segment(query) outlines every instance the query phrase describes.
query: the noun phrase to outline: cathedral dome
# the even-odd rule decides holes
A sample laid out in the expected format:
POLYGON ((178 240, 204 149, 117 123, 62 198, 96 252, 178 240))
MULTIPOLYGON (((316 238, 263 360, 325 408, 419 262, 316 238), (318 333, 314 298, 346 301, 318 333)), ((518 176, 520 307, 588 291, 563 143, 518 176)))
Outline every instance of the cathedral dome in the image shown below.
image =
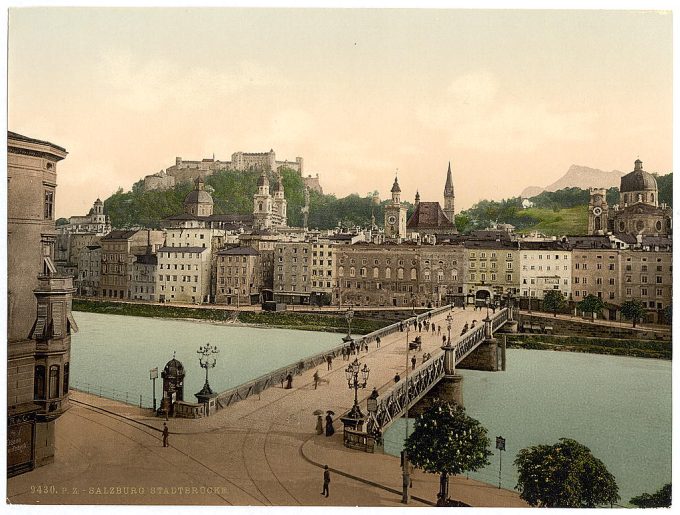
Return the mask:
POLYGON ((194 190, 189 193, 185 199, 185 204, 188 203, 194 204, 198 203, 202 203, 213 204, 213 200, 211 195, 207 191, 203 190, 194 190))
POLYGON ((631 172, 621 178, 620 188, 620 192, 654 191, 658 189, 655 177, 642 169, 642 163, 639 159, 635 161, 635 169, 631 172))

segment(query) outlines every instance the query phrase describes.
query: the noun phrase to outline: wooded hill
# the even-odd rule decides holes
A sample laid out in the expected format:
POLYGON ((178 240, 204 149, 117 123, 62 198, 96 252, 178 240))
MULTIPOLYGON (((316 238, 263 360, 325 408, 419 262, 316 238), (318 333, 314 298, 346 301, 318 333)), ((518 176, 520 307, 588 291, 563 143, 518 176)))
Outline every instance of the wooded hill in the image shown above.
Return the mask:
MULTIPOLYGON (((455 216, 455 222, 459 231, 465 233, 475 229, 484 229, 495 223, 510 223, 521 232, 539 231, 549 235, 584 234, 587 227, 588 190, 574 187, 552 192, 546 191, 530 199, 535 206, 523 210, 520 197, 495 201, 483 200, 455 216)), ((119 229, 138 226, 158 228, 163 218, 183 212, 183 200, 193 188, 193 182, 183 182, 168 190, 145 191, 143 181, 138 181, 128 193, 121 189, 104 201, 105 212, 110 216, 113 227, 119 229)), ((383 226, 384 207, 389 201, 375 203, 372 191, 363 196, 353 194, 342 198, 310 191, 310 211, 308 224, 309 228, 332 229, 341 224, 345 227, 356 225, 368 227, 373 213, 378 225, 383 226)), ((253 208, 253 196, 257 189, 257 181, 260 172, 248 171, 218 171, 206 178, 206 188, 213 196, 215 214, 250 214, 253 208)), ((290 226, 301 226, 303 219, 301 212, 304 202, 304 183, 298 173, 285 168, 282 173, 285 196, 288 202, 288 222, 290 226)), ((659 190, 659 201, 672 206, 672 174, 656 177, 659 190)), ((618 203, 618 188, 608 188, 607 200, 610 205, 618 203)), ((415 206, 407 203, 409 217, 415 206)), ((274 175, 270 173, 270 183, 274 182, 274 175)))

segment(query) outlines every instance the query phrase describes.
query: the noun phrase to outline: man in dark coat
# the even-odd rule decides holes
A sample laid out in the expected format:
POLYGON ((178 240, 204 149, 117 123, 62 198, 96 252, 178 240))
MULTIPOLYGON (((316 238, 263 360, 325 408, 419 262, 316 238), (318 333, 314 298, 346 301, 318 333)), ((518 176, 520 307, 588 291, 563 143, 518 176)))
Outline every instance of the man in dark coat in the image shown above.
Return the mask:
POLYGON ((163 447, 168 447, 168 439, 169 431, 166 423, 164 421, 162 433, 163 441, 163 447))
POLYGON ((323 484, 323 489, 321 495, 325 495, 325 497, 328 497, 329 495, 330 471, 329 473, 328 465, 324 465, 323 484))

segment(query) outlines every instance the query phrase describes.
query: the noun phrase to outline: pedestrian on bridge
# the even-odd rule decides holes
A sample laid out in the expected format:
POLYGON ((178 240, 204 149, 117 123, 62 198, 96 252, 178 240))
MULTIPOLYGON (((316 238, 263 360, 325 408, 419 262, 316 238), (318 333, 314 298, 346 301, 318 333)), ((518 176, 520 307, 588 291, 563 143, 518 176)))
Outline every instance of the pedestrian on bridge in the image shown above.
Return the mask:
POLYGON ((439 325, 437 325, 437 335, 440 335, 441 333, 441 326, 439 325))
POLYGON ((396 374, 395 374, 394 378, 394 382, 397 383, 401 380, 399 373, 398 373, 396 374))
POLYGON ((327 357, 327 364, 328 370, 332 370, 332 356, 329 354, 327 357))
POLYGON ((431 330, 434 335, 435 330, 436 326, 435 328, 435 324, 431 324, 431 330))
POLYGON ((381 340, 382 339, 379 336, 376 338, 376 342, 377 348, 380 348, 381 340))
POLYGON ((169 430, 166 423, 164 421, 163 426, 162 434, 163 442, 163 447, 168 447, 168 440, 169 430))
POLYGON ((316 370, 313 376, 314 388, 316 391, 319 381, 320 381, 320 377, 318 373, 318 370, 316 370))
POLYGON ((292 384, 293 378, 291 373, 289 372, 286 377, 286 384, 285 389, 290 389, 292 388, 292 384))
POLYGON ((326 422, 325 434, 327 438, 333 435, 335 431, 334 431, 332 415, 328 411, 327 414, 325 418, 326 422))
POLYGON ((412 370, 414 370, 417 362, 417 357, 416 359, 415 355, 411 358, 412 370))
POLYGON ((319 435, 323 434, 324 430, 323 425, 323 420, 321 414, 319 414, 318 416, 317 414, 316 433, 319 435))
POLYGON ((422 330, 422 323, 420 322, 418 322, 418 331, 421 332, 422 330))
POLYGON ((442 338, 442 345, 446 345, 446 339, 447 341, 446 335, 443 335, 442 338))
POLYGON ((324 465, 323 484, 323 489, 321 495, 325 495, 325 497, 328 497, 329 495, 330 471, 329 473, 328 465, 324 465))

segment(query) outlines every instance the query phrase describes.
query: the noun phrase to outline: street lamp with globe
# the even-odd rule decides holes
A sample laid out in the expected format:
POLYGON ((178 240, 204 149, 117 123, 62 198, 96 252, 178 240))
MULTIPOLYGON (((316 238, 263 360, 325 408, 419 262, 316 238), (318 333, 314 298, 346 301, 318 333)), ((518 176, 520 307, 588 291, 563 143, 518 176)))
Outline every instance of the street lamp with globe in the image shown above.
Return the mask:
POLYGON ((450 313, 449 313, 446 318, 448 333, 447 347, 451 345, 451 331, 453 318, 450 313))
POLYGON ((345 372, 349 388, 354 390, 354 405, 346 417, 357 420, 363 419, 363 414, 361 411, 358 401, 358 389, 366 387, 370 371, 370 370, 365 363, 362 368, 356 357, 355 360, 346 367, 345 372))

